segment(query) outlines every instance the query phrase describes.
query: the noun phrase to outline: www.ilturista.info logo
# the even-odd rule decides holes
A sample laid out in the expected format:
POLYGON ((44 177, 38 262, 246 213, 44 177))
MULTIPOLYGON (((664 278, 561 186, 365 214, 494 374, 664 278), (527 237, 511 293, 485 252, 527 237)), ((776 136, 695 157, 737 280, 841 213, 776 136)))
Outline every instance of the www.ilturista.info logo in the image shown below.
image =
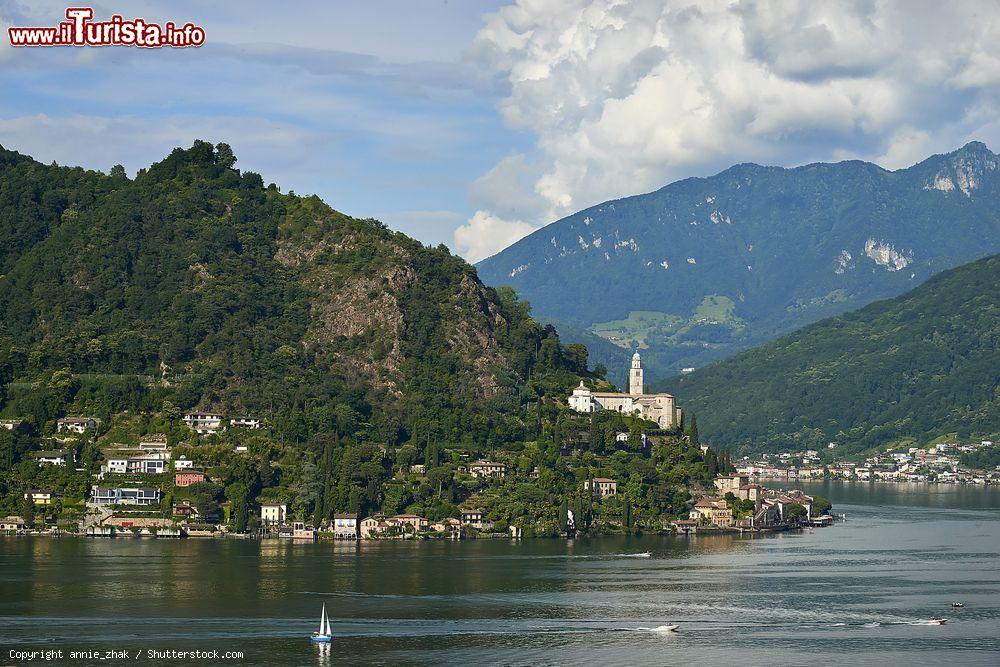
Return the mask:
POLYGON ((134 46, 146 48, 172 47, 177 48, 198 47, 204 44, 206 35, 203 28, 189 22, 180 27, 170 21, 162 25, 148 22, 141 18, 126 20, 120 15, 113 15, 109 21, 92 21, 93 9, 89 7, 70 7, 65 10, 66 20, 53 27, 8 27, 8 34, 12 47, 88 46, 134 46))

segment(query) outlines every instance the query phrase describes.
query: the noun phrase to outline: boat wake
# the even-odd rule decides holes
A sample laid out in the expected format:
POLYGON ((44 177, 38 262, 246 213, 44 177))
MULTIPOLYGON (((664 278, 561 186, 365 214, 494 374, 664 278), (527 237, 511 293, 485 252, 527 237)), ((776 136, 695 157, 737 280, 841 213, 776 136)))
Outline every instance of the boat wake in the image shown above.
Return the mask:
POLYGON ((625 631, 634 632, 646 632, 656 634, 672 634, 677 631, 678 626, 673 624, 665 624, 654 627, 647 627, 641 626, 634 628, 624 628, 625 631))

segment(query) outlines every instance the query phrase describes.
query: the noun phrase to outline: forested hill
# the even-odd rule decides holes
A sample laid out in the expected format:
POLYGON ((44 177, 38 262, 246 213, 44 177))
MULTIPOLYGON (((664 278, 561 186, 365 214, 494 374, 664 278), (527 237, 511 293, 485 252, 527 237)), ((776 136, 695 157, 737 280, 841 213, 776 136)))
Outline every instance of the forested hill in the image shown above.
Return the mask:
MULTIPOLYGON (((511 285, 533 305, 535 316, 556 323, 567 323, 617 345, 628 353, 639 345, 648 377, 654 380, 672 376, 686 367, 700 367, 825 318, 907 292, 936 273, 1000 251, 1000 159, 982 143, 973 142, 951 153, 932 156, 909 168, 892 171, 861 161, 806 165, 792 169, 741 163, 711 177, 680 180, 656 191, 598 204, 548 225, 477 265, 486 285, 511 285)), ((607 347, 591 346, 592 358, 618 370, 607 347)), ((589 340, 557 324, 567 340, 589 340)))
POLYGON ((461 443, 489 444, 490 438, 514 437, 523 426, 521 407, 555 385, 560 393, 586 371, 586 348, 560 345, 554 329, 536 324, 510 291, 484 288, 473 268, 443 247, 429 248, 374 221, 354 219, 333 210, 317 198, 284 194, 254 173, 237 171, 230 147, 199 142, 128 178, 120 166, 106 173, 42 164, 15 152, 0 149, 0 363, 5 395, 0 395, 3 414, 31 420, 41 431, 66 412, 102 416, 129 410, 177 412, 196 408, 263 415, 276 433, 288 441, 304 441, 314 433, 331 430, 390 445, 410 438, 415 430, 461 443))
POLYGON ((700 432, 706 439, 748 451, 819 448, 834 440, 856 451, 908 438, 921 442, 943 434, 995 436, 1000 429, 1000 254, 941 273, 904 296, 872 304, 852 313, 827 319, 787 336, 699 370, 690 375, 666 381, 660 387, 675 393, 687 410, 697 412, 700 432))

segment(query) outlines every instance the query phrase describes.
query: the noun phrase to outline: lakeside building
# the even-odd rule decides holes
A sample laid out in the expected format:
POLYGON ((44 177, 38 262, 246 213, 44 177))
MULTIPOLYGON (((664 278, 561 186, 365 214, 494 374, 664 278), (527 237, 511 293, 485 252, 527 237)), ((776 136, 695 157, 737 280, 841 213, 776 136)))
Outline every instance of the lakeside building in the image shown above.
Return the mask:
POLYGON ((430 530, 437 532, 457 533, 461 531, 462 524, 460 520, 452 517, 437 522, 430 525, 430 530))
POLYGON ((139 487, 105 487, 95 486, 92 490, 92 503, 99 505, 136 505, 145 506, 159 504, 161 500, 161 492, 159 488, 139 487))
POLYGON ((401 514, 387 518, 380 514, 376 514, 361 520, 360 525, 360 539, 397 538, 403 538, 414 533, 427 531, 429 527, 429 520, 418 515, 408 514, 401 514))
POLYGON ((462 509, 460 512, 460 518, 459 523, 463 526, 470 526, 479 530, 484 530, 492 528, 492 522, 485 518, 482 510, 476 509, 462 509))
POLYGON ((19 419, 4 419, 0 421, 0 428, 3 428, 7 430, 13 431, 23 423, 23 420, 19 419))
POLYGON ((15 533, 23 531, 25 527, 25 523, 24 519, 18 516, 8 516, 0 520, 0 532, 5 533, 15 533))
POLYGON ((617 495, 617 482, 609 478, 598 477, 584 480, 583 485, 584 490, 590 490, 594 497, 600 499, 617 495))
POLYGON ((345 513, 343 514, 334 514, 332 527, 335 539, 345 539, 354 540, 358 539, 358 515, 351 513, 345 513))
POLYGON ((680 423, 682 413, 673 395, 665 393, 653 394, 644 394, 643 373, 640 356, 637 350, 633 356, 629 376, 629 393, 594 392, 582 381, 568 399, 569 407, 578 413, 592 413, 604 410, 616 411, 625 414, 635 415, 656 423, 662 429, 672 428, 680 423))
POLYGON ((262 503, 260 507, 261 523, 267 526, 275 526, 283 524, 286 520, 287 516, 287 507, 286 503, 278 502, 273 502, 269 503, 262 503))
POLYGON ((399 514, 390 518, 388 521, 395 522, 402 527, 408 526, 412 532, 418 532, 427 530, 429 523, 428 519, 415 514, 399 514))
POLYGON ((733 513, 731 509, 724 499, 709 497, 698 500, 695 504, 689 515, 689 519, 694 520, 703 520, 713 525, 720 527, 732 527, 734 524, 733 513))

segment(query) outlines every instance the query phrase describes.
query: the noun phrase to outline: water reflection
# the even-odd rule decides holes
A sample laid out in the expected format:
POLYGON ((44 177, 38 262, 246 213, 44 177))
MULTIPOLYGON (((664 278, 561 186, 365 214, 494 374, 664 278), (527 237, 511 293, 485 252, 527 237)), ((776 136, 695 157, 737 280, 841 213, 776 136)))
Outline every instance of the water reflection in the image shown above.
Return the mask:
POLYGON ((314 643, 316 650, 316 664, 324 667, 331 664, 332 645, 328 643, 314 643))

